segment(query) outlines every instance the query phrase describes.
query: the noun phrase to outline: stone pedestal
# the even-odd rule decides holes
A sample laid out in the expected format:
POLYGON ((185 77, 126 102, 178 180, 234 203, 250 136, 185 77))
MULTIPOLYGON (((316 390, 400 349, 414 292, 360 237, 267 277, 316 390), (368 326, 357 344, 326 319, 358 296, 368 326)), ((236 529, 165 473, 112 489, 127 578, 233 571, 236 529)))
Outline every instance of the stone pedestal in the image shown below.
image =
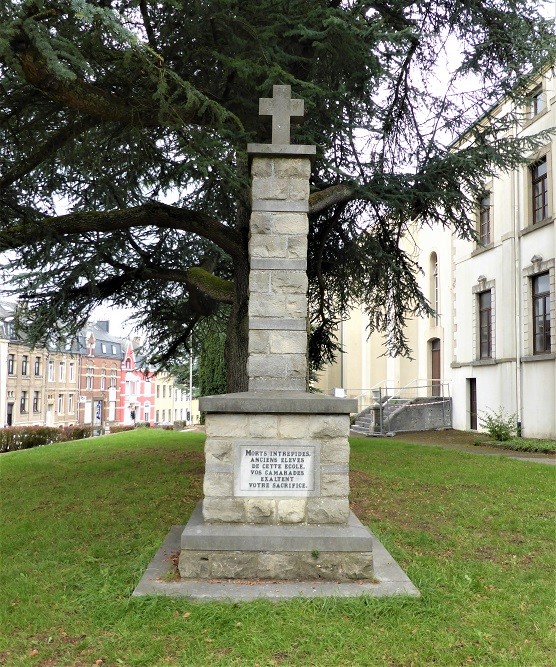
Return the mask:
POLYGON ((302 100, 291 100, 288 86, 274 86, 274 99, 261 100, 261 113, 273 115, 273 144, 248 146, 252 159, 252 214, 250 222, 249 337, 249 392, 201 398, 200 410, 206 413, 206 428, 204 498, 182 534, 179 567, 182 578, 229 579, 326 579, 330 580, 373 579, 371 535, 349 511, 349 414, 358 408, 354 400, 306 394, 307 362, 307 248, 310 159, 315 147, 289 145, 289 115, 302 115, 302 100))
POLYGON ((204 498, 182 534, 179 568, 182 578, 235 579, 324 579, 328 580, 371 579, 373 575, 371 535, 349 510, 349 444, 347 438, 352 401, 293 391, 253 392, 203 398, 201 409, 207 410, 206 470, 204 484, 204 498))

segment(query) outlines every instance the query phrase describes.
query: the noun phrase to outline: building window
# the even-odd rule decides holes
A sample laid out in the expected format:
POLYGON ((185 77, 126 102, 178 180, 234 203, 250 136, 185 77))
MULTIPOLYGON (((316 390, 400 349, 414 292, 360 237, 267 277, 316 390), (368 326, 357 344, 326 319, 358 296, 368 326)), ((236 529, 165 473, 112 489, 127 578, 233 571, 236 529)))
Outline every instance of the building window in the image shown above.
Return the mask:
POLYGON ((112 354, 115 355, 117 354, 117 349, 115 345, 112 345, 112 354))
POLYGON ((23 354, 22 359, 21 372, 23 376, 27 376, 28 374, 28 356, 23 354))
POLYGON ((433 293, 434 313, 435 325, 439 325, 439 283, 438 266, 438 262, 436 253, 433 253, 434 257, 433 276, 433 293))
POLYGON ((533 225, 540 222, 548 217, 548 185, 547 160, 546 156, 531 167, 532 201, 533 225))
POLYGON ((24 390, 21 392, 20 403, 20 413, 24 414, 28 412, 28 392, 24 390))
POLYGON ((40 392, 38 391, 34 391, 33 400, 33 413, 39 413, 40 411, 40 392))
POLYGON ((63 394, 58 394, 57 409, 58 414, 62 414, 63 412, 63 394))
POLYGON ((551 351, 550 316, 550 277, 548 272, 533 277, 532 282, 533 327, 533 354, 547 353, 551 351))
POLYGON ((481 197, 479 209, 479 238, 481 245, 487 246, 491 241, 491 205, 490 194, 481 197))
POLYGON ((51 359, 48 363, 48 380, 52 382, 54 381, 54 363, 51 359))
POLYGON ((88 390, 92 390, 93 388, 93 380, 94 368, 92 367, 87 367, 86 372, 86 389, 88 390))
POLYGON ((162 390, 162 397, 165 398, 166 396, 166 385, 163 385, 162 390))
POLYGON ((116 386, 117 376, 117 372, 116 370, 112 370, 110 374, 110 386, 111 388, 115 388, 116 386))
POLYGON ((542 85, 540 85, 531 92, 530 99, 530 114, 532 118, 538 115, 546 109, 546 104, 545 97, 542 85))
POLYGON ((440 289, 438 281, 438 257, 435 252, 431 252, 429 259, 429 287, 427 296, 430 304, 434 312, 430 316, 436 326, 440 323, 440 289))
POLYGON ((65 381, 65 363, 66 362, 62 361, 60 362, 59 363, 59 379, 61 382, 65 381))
POLYGON ((70 362, 69 365, 69 380, 70 382, 74 382, 75 380, 75 366, 74 362, 70 362))
POLYGON ((73 414, 74 412, 74 395, 72 394, 68 394, 68 414, 73 414))
POLYGON ((8 375, 14 375, 15 369, 15 355, 13 354, 9 354, 8 357, 8 375))
POLYGON ((492 357, 492 298, 491 289, 478 294, 479 306, 479 357, 483 359, 492 357))
POLYGON ((102 369, 100 381, 100 390, 104 391, 106 387, 106 369, 102 369))
POLYGON ((41 374, 41 357, 35 357, 34 368, 34 375, 36 376, 40 376, 41 374))
POLYGON ((101 346, 102 353, 106 354, 107 352, 107 347, 105 343, 102 343, 101 346))

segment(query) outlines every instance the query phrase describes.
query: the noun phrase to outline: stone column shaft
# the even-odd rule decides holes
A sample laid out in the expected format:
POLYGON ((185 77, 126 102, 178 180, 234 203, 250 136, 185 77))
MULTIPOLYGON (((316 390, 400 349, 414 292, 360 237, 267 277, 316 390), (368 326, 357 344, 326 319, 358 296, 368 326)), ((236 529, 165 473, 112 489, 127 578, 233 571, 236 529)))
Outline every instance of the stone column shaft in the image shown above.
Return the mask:
POLYGON ((253 197, 249 247, 250 267, 249 296, 249 359, 248 363, 249 391, 294 390, 305 391, 307 371, 307 253, 309 177, 311 166, 309 157, 293 157, 270 156, 266 157, 254 157, 252 165, 253 197))

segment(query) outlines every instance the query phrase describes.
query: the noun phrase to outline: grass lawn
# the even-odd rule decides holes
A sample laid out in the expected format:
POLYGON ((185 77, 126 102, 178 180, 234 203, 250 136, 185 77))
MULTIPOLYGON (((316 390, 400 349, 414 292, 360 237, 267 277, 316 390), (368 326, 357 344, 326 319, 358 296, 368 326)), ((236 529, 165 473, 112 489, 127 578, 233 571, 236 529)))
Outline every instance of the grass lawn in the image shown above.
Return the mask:
POLYGON ((554 664, 554 552, 555 468, 501 457, 488 457, 388 440, 352 439, 352 503, 358 517, 376 533, 421 591, 421 598, 299 600, 280 603, 261 601, 241 604, 193 603, 185 599, 129 597, 172 524, 184 524, 202 493, 203 435, 149 429, 7 454, 0 456, 2 501, 0 665, 70 666, 257 666, 343 667, 354 666, 411 667, 474 665, 540 667, 554 664))

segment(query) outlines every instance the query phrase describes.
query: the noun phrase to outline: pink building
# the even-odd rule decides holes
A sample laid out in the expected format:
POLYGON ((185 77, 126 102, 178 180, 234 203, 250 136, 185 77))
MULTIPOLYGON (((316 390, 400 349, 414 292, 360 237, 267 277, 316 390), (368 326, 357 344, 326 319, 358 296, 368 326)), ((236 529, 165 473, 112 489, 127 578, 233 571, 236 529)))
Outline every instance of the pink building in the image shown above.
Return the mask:
POLYGON ((120 393, 119 422, 123 425, 129 425, 147 423, 154 424, 155 377, 153 373, 141 369, 137 367, 135 352, 132 341, 126 341, 122 365, 120 385, 120 393))

